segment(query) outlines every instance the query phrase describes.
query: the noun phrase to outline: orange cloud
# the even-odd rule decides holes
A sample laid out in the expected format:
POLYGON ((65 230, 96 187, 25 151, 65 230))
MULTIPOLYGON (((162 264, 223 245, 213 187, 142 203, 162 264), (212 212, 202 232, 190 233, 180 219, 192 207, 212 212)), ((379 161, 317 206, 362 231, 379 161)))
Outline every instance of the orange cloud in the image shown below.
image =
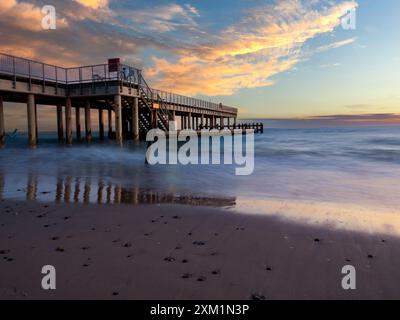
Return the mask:
MULTIPOLYGON (((270 77, 293 68, 301 57, 301 47, 307 41, 320 34, 331 32, 341 23, 341 18, 351 9, 357 6, 356 1, 345 1, 341 3, 319 11, 296 0, 284 0, 274 4, 255 9, 241 22, 222 31, 215 43, 203 44, 199 45, 193 49, 180 50, 177 61, 172 63, 165 59, 153 58, 154 66, 146 70, 146 74, 155 81, 155 86, 167 90, 172 90, 189 95, 203 94, 208 95, 230 95, 242 88, 253 88, 274 84, 270 77)), ((350 39, 331 45, 332 48, 351 43, 355 39, 350 39)))
POLYGON ((79 3, 84 6, 94 9, 104 8, 108 7, 108 0, 73 0, 79 3))

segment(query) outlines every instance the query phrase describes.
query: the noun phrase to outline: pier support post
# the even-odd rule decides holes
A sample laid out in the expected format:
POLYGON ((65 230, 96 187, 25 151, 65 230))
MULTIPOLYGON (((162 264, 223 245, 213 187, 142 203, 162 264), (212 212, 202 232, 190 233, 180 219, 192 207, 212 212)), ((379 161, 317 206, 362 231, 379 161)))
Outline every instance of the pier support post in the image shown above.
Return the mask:
POLYGON ((110 107, 108 110, 108 138, 111 138, 112 132, 112 111, 110 107))
POLYGON ((203 129, 204 125, 204 115, 202 112, 201 117, 201 126, 203 129))
POLYGON ((80 113, 80 108, 77 106, 75 109, 75 114, 76 130, 76 137, 79 141, 81 138, 81 130, 80 113))
POLYGON ((72 135, 72 119, 71 121, 72 105, 71 98, 67 97, 66 100, 65 109, 65 113, 66 131, 66 140, 67 144, 71 145, 72 143, 73 138, 72 135))
POLYGON ((85 106, 85 136, 86 142, 90 143, 92 139, 91 120, 91 115, 90 108, 91 110, 91 105, 90 101, 86 101, 85 106))
POLYGON ((155 108, 152 112, 152 128, 158 128, 158 114, 156 109, 155 108))
POLYGON ((220 126, 222 130, 224 127, 224 118, 222 115, 220 118, 220 126))
POLYGON ((136 96, 133 100, 132 111, 132 122, 133 138, 135 141, 139 141, 139 110, 138 99, 136 96))
POLYGON ((28 129, 29 145, 33 147, 36 146, 37 141, 36 132, 37 134, 36 123, 35 100, 35 98, 34 94, 28 94, 27 110, 28 118, 28 129))
POLYGON ((0 148, 3 148, 5 145, 5 132, 4 117, 3 102, 3 98, 4 97, 0 96, 0 148))
POLYGON ((103 111, 103 107, 100 106, 98 110, 99 114, 99 138, 100 140, 104 140, 104 122, 103 111))
POLYGON ((63 122, 62 107, 61 105, 57 105, 57 126, 58 140, 60 143, 64 142, 64 135, 63 122))
POLYGON ((123 139, 122 136, 122 110, 121 95, 118 94, 114 96, 115 119, 116 141, 118 144, 122 144, 123 139))
POLYGON ((188 129, 191 129, 192 127, 192 115, 190 111, 188 114, 188 129))

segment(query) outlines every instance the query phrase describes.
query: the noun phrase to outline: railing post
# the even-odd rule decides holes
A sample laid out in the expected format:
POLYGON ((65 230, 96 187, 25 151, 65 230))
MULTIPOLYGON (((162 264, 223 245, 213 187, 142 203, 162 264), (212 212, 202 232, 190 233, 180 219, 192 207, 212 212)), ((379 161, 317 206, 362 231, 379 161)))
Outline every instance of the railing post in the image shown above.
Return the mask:
POLYGON ((28 69, 29 83, 28 88, 29 86, 29 91, 31 91, 31 64, 29 60, 28 61, 28 69))
POLYGON ((16 70, 15 61, 15 57, 12 58, 13 64, 13 88, 16 89, 16 70))
POLYGON ((43 83, 42 92, 45 92, 45 71, 44 64, 42 64, 42 71, 43 83))
POLYGON ((58 75, 57 66, 54 66, 55 72, 55 82, 56 80, 55 94, 58 94, 58 75))

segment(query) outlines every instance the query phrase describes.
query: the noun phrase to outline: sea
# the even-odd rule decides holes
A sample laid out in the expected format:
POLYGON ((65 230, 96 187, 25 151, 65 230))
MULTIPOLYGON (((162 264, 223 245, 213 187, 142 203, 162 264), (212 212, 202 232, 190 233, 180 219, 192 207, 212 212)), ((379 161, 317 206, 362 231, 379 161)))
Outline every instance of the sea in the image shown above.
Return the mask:
POLYGON ((125 141, 121 147, 112 140, 101 141, 95 138, 91 144, 75 140, 72 146, 58 144, 55 132, 39 132, 39 146, 34 149, 28 147, 26 134, 7 135, 6 148, 0 150, 0 197, 4 199, 87 204, 150 204, 154 205, 169 204, 179 204, 191 206, 211 206, 225 208, 235 214, 242 213, 272 215, 288 220, 305 223, 329 224, 339 228, 400 234, 400 127, 349 127, 327 128, 269 128, 266 124, 263 134, 254 134, 254 170, 251 175, 239 176, 235 174, 236 164, 201 164, 197 165, 167 164, 148 165, 145 160, 147 142, 125 141))

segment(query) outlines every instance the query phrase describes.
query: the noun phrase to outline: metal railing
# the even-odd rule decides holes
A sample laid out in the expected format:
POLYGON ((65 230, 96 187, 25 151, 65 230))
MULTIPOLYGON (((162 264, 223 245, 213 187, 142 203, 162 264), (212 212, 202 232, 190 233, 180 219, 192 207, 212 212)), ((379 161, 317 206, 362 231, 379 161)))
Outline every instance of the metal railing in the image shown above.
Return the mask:
POLYGON ((111 81, 120 81, 122 84, 130 86, 140 86, 145 91, 147 96, 154 101, 159 103, 161 106, 166 103, 200 108, 212 111, 217 111, 233 113, 237 113, 237 109, 217 103, 200 99, 190 97, 152 88, 146 82, 142 74, 141 70, 121 63, 116 71, 110 71, 108 64, 101 64, 66 68, 5 54, 0 53, 0 73, 8 75, 12 77, 15 83, 17 78, 27 78, 30 84, 32 80, 42 81, 43 85, 47 83, 61 84, 62 85, 91 83, 111 81))

